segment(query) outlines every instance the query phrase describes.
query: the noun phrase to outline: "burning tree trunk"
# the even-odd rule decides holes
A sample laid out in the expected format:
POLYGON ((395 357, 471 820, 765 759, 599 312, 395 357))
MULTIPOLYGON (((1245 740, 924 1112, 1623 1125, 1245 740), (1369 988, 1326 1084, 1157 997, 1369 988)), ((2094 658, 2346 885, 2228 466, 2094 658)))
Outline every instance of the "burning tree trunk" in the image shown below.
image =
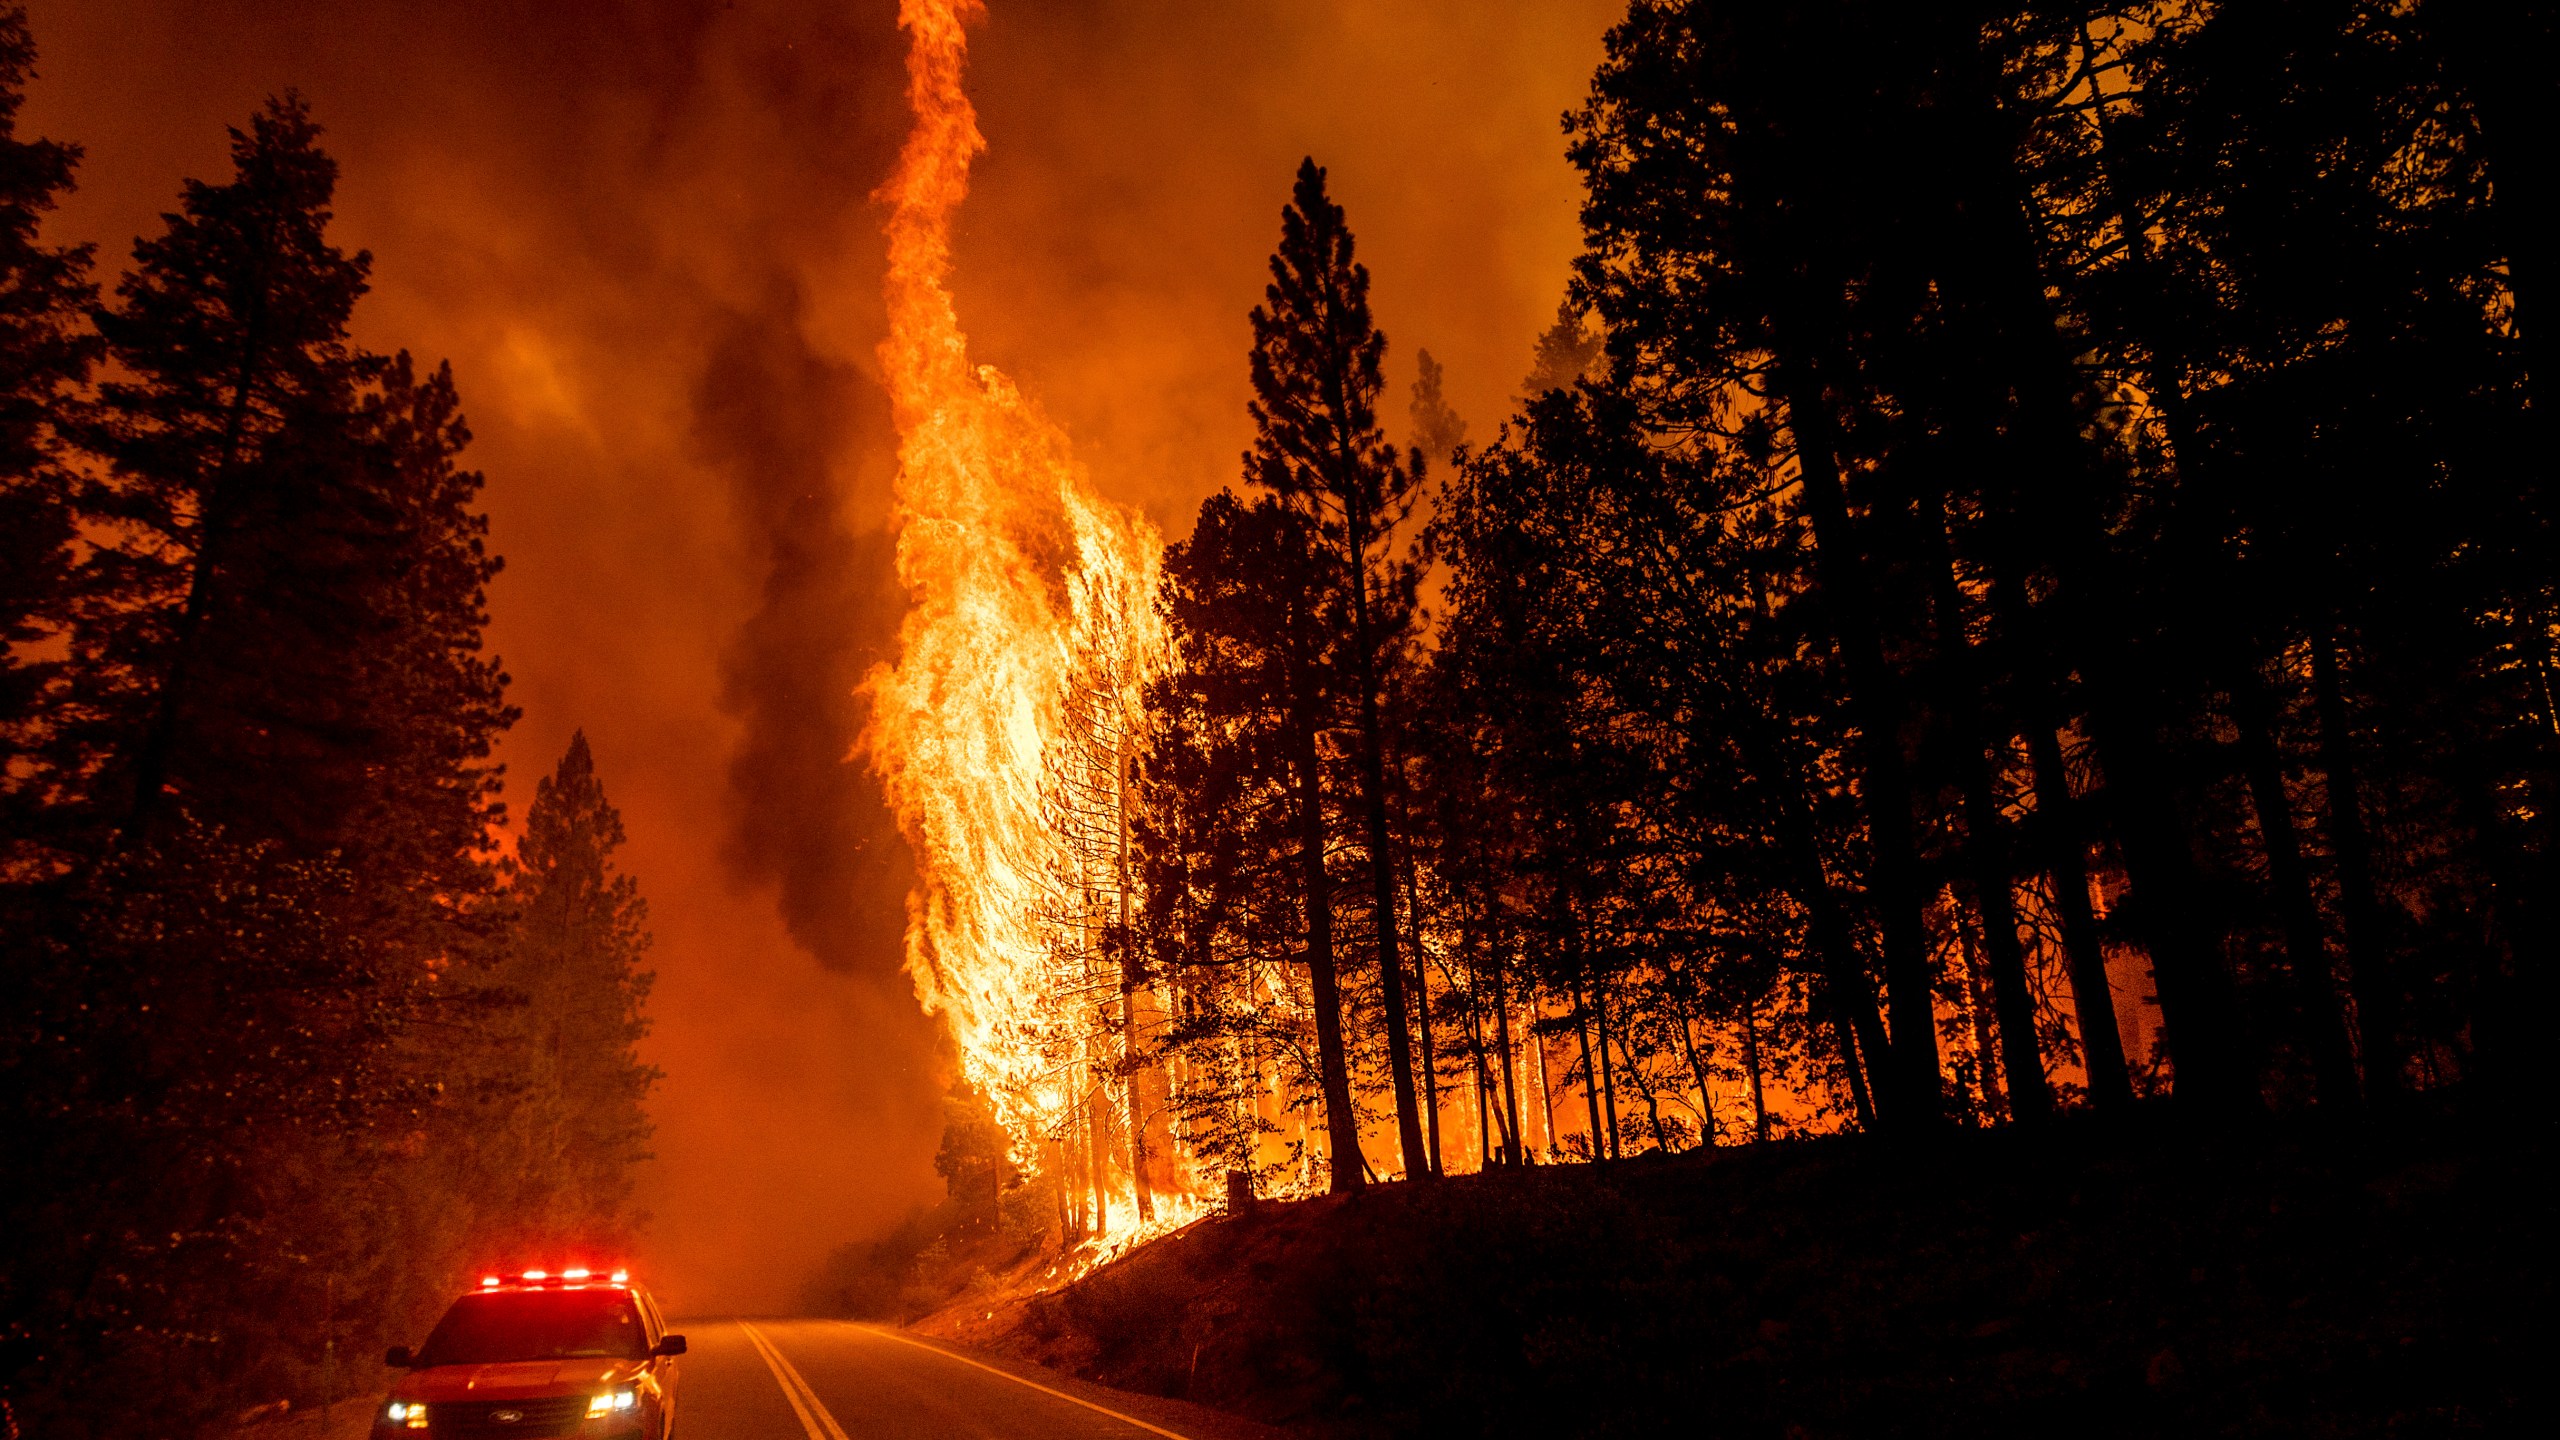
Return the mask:
POLYGON ((1611 1057, 1610 1023, 1606 984, 1591 984, 1588 991, 1594 1007, 1595 1051, 1600 1070, 1601 1103, 1605 1124, 1606 1157, 1613 1160, 1620 1158, 1620 1122, 1614 1068, 1611 1057))
POLYGON ((1968 1011, 1974 1036, 1976 1079, 1984 1114, 1993 1118, 2003 1118, 2010 1113, 2008 1095, 2001 1083, 1996 1064, 2000 1052, 1992 1017, 1993 987, 1981 949, 1975 942, 1975 934, 1960 905, 1952 908, 1953 927, 1966 982, 1968 1011))

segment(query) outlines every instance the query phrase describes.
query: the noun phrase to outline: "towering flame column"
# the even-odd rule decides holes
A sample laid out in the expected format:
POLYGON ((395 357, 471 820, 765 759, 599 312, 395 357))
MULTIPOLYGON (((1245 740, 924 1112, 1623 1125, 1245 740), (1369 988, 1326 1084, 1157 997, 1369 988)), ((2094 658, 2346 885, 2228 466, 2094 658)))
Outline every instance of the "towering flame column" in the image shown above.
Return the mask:
POLYGON ((911 598, 898 661, 866 680, 873 711, 868 745, 919 865, 907 929, 907 968, 927 1009, 946 1018, 966 1076, 985 1094, 1026 1158, 1050 1142, 1081 1153, 1100 1202, 1111 1167, 1127 1182, 1109 1187, 1135 1198, 1143 1146, 1126 1071, 1129 956, 1105 953, 1126 929, 1096 918, 1127 913, 1128 870, 1093 862, 1116 845, 1126 817, 1126 767, 1091 763, 1126 746, 1145 682, 1165 664, 1169 645, 1153 603, 1162 542, 1145 521, 1095 494, 1062 433, 994 367, 971 365, 950 290, 950 220, 965 195, 970 162, 985 145, 962 84, 967 24, 983 14, 977 0, 902 0, 899 23, 911 35, 907 93, 916 119, 889 186, 888 333, 880 352, 901 447, 895 506, 898 572, 911 598))

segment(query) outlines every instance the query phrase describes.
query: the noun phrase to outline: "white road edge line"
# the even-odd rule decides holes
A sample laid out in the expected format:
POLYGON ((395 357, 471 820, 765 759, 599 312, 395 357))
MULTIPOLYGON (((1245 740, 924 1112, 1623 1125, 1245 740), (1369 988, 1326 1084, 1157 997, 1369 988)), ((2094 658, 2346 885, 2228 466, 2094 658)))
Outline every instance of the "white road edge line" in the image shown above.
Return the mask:
POLYGON ((1098 1413, 1168 1440, 1189 1440, 1187 1437, 1126 1414, 1024 1378, 1007 1371, 911 1338, 881 1327, 840 1322, 859 1331, 927 1351, 1098 1413))
POLYGON ((809 1440, 850 1440, 793 1365, 757 1327, 745 1321, 737 1321, 739 1326, 767 1364, 797 1415, 809 1440))

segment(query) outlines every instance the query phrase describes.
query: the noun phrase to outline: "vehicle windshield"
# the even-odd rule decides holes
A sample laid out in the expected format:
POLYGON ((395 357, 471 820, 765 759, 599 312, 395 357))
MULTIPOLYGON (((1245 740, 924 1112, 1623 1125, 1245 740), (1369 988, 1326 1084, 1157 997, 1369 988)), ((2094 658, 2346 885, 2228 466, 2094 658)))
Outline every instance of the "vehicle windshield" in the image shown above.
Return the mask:
POLYGON ((647 1356, 643 1327, 629 1294, 618 1289, 479 1293, 458 1298, 427 1339, 414 1361, 420 1367, 466 1364, 487 1364, 586 1357, 638 1360, 647 1356))

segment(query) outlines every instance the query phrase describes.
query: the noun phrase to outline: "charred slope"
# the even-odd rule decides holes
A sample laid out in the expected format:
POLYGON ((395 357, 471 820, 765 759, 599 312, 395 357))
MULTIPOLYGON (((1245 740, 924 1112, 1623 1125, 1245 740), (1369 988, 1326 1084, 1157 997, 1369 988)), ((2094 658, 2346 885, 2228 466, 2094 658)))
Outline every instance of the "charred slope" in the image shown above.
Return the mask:
POLYGON ((2547 1138, 2442 1118, 2375 1131, 2268 1122, 2201 1140, 2149 1115, 2127 1128, 1974 1134, 1918 1154, 1856 1138, 1395 1186, 1206 1222, 1141 1250, 1064 1291, 987 1317, 974 1338, 1114 1387, 1178 1397, 1318 1433, 1616 1435, 1674 1426, 1681 1434, 1977 1436, 2064 1425, 2073 1436, 2166 1434, 2341 1435, 2502 1431, 2516 1423, 2540 1358, 2520 1317, 2547 1315, 2552 1293, 2531 1174, 2547 1161, 2547 1138))

